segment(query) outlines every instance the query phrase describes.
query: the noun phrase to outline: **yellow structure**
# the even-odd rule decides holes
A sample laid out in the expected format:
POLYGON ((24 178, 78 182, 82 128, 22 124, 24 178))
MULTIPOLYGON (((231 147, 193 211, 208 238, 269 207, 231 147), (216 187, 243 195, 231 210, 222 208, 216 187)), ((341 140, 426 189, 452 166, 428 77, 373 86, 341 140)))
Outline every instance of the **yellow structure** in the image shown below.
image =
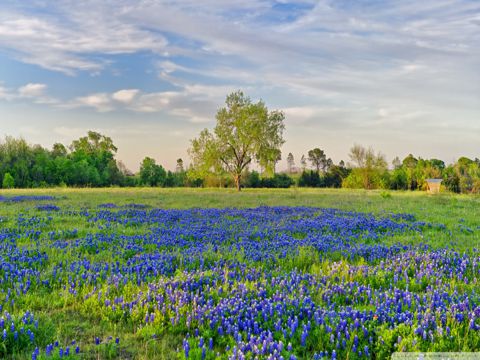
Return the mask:
POLYGON ((440 187, 443 180, 441 179, 426 179, 427 187, 427 192, 430 194, 435 194, 440 192, 440 187))

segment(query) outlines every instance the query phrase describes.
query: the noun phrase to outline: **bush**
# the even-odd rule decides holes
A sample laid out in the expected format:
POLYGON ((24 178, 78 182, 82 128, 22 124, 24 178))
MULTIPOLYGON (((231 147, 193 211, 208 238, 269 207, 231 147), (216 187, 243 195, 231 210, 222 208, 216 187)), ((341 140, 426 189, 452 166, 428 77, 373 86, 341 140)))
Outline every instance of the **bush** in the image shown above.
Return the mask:
POLYGON ((2 187, 8 189, 14 188, 15 184, 15 182, 13 176, 8 172, 6 173, 5 173, 2 184, 2 187))
POLYGON ((343 181, 341 186, 345 188, 360 189, 364 187, 363 180, 363 179, 357 170, 358 169, 354 169, 343 181))
POLYGON ((460 193, 460 181, 459 177, 455 174, 449 176, 444 180, 444 184, 447 190, 456 193, 460 193))
POLYGON ((366 171, 365 169, 355 168, 351 172, 342 182, 342 187, 346 188, 367 189, 388 189, 390 185, 390 180, 388 171, 384 171, 374 170, 366 171))
POLYGON ((250 172, 246 175, 244 183, 245 187, 250 188, 258 188, 262 186, 261 181, 259 173, 255 171, 251 171, 253 172, 250 172))
POLYGON ((312 170, 308 171, 303 171, 298 181, 298 186, 301 187, 322 187, 324 186, 323 182, 318 173, 312 170))
POLYGON ((391 176, 390 183, 390 189, 393 190, 407 190, 408 188, 408 179, 405 170, 400 168, 401 169, 395 169, 392 174, 391 176))
POLYGON ((294 185, 294 181, 291 177, 284 173, 280 174, 276 174, 272 177, 264 178, 261 179, 259 174, 255 171, 250 172, 252 173, 248 173, 246 177, 245 176, 244 186, 248 188, 288 188, 293 185, 294 185))
POLYGON ((286 174, 282 173, 283 174, 275 174, 273 178, 262 179, 262 183, 264 183, 263 187, 282 188, 288 188, 294 184, 294 182, 292 178, 286 174), (269 185, 270 186, 265 186, 265 185, 269 185))

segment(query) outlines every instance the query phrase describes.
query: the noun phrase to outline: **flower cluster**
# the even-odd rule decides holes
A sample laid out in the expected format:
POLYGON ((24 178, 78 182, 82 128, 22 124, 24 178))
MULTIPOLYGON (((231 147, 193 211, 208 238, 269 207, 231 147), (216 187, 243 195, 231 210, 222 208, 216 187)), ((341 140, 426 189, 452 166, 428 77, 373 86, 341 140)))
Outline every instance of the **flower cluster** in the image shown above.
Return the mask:
POLYGON ((58 211, 61 209, 57 206, 52 204, 45 204, 43 205, 37 205, 36 208, 37 210, 42 211, 58 211))
MULTIPOLYGON (((461 254, 451 249, 434 249, 424 245, 404 245, 389 241, 398 235, 418 237, 427 229, 442 232, 449 231, 445 227, 418 221, 409 214, 370 214, 337 210, 301 207, 262 207, 251 209, 198 209, 176 210, 151 209, 140 204, 120 206, 108 203, 94 208, 56 212, 43 217, 26 212, 19 215, 14 226, 0 229, 0 305, 2 310, 18 311, 29 295, 47 294, 67 300, 111 323, 113 329, 134 332, 127 337, 152 342, 168 333, 179 337, 177 356, 184 359, 247 358, 272 359, 353 359, 388 358, 393 351, 413 351, 474 349, 480 336, 480 296, 478 292, 478 277, 480 273, 480 253, 476 250, 461 254), (73 227, 59 229, 53 226, 61 221, 73 227)), ((72 356, 80 351, 78 345, 61 346, 51 340, 38 343, 36 331, 38 324, 29 311, 17 320, 7 312, 0 321, 0 330, 4 333, 5 357, 26 348, 36 359, 44 348, 46 356, 72 356)), ((98 351, 119 351, 120 340, 97 333, 86 345, 98 351)))

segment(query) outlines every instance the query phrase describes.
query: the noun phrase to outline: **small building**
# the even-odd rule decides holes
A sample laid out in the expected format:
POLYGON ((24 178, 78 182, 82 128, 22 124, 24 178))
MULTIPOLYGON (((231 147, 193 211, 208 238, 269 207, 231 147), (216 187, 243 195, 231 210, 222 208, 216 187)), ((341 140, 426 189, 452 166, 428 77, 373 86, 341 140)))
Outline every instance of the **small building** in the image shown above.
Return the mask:
POLYGON ((444 179, 426 179, 427 187, 427 192, 430 194, 435 194, 440 192, 440 187, 443 180, 444 179))

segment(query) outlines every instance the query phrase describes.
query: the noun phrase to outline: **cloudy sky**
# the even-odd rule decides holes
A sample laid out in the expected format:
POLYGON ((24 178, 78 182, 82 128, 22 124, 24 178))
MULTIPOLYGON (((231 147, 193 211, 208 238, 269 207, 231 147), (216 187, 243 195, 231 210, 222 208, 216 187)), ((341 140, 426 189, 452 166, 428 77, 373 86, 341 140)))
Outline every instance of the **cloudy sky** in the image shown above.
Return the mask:
POLYGON ((187 159, 188 142, 204 127, 213 127, 215 114, 229 92, 240 88, 254 100, 263 99, 270 109, 282 109, 286 114, 286 142, 283 153, 293 152, 297 160, 312 147, 320 147, 336 161, 347 158, 348 150, 355 142, 382 151, 390 160, 397 155, 403 158, 410 152, 422 157, 437 157, 450 162, 462 155, 480 158, 480 2, 476 0, 297 0, 201 0, 90 0, 26 1, 2 0, 0 12, 0 135, 22 136, 30 142, 50 147, 55 142, 69 143, 92 129, 110 136, 119 148, 118 157, 135 171, 143 156, 150 156, 171 169, 179 156, 187 159))

